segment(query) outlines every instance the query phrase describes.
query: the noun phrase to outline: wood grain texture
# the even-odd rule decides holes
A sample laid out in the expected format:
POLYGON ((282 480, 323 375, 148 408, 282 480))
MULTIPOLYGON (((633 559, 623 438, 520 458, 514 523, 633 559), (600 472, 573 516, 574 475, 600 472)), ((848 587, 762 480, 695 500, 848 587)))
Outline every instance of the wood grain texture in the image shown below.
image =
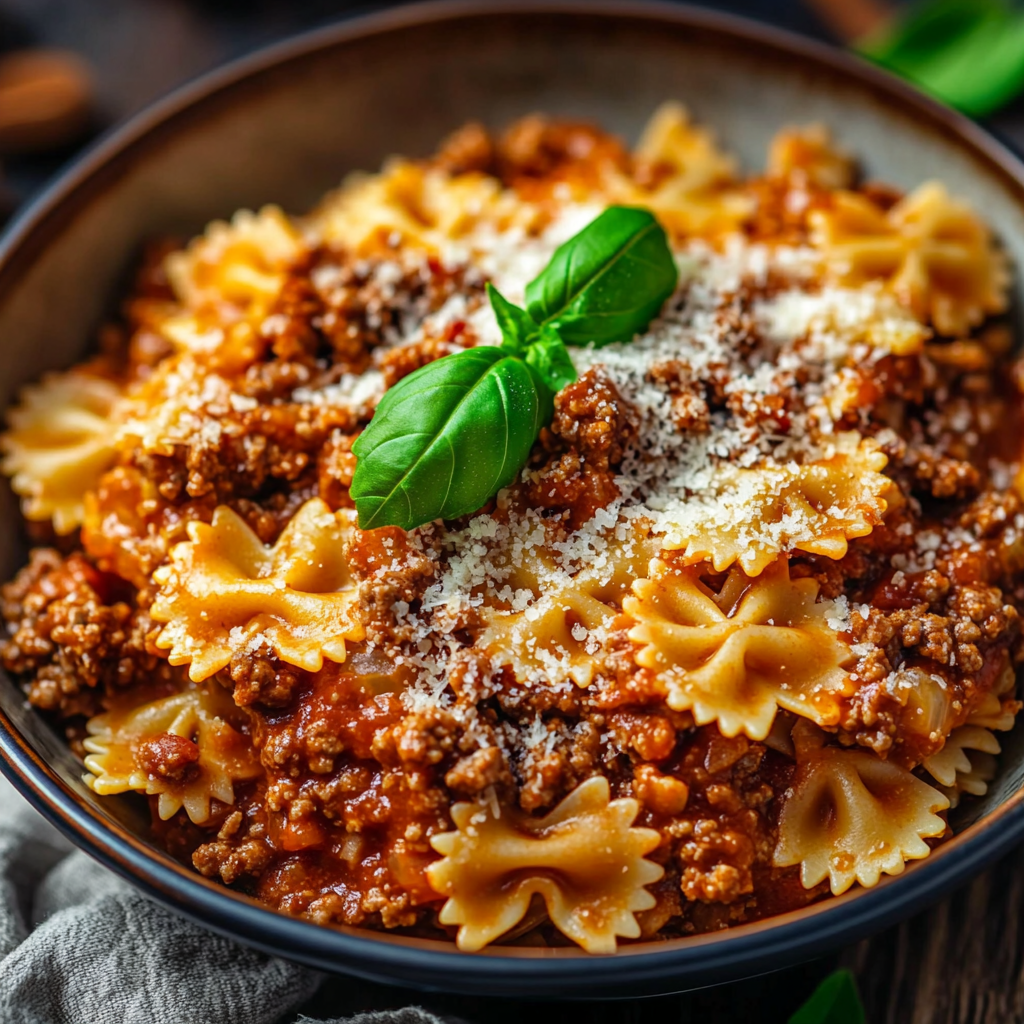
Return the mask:
POLYGON ((881 935, 844 952, 840 960, 856 973, 871 1024, 1010 1024, 1024 1021, 1024 945, 1020 920, 1024 905, 1024 850, 1016 850, 993 869, 930 910, 881 935))

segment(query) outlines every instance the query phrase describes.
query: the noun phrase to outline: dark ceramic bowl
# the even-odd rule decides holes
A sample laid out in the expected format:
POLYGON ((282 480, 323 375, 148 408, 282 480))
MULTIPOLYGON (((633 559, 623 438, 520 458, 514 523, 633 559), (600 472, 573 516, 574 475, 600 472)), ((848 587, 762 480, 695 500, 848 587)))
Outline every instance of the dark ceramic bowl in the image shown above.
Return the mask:
MULTIPOLYGON (((426 154, 443 135, 470 118, 497 126, 533 110, 594 119, 631 139, 661 100, 678 97, 751 167, 761 167, 768 139, 782 124, 823 121, 864 161, 867 174, 907 188, 935 175, 973 202, 999 230, 1017 265, 1024 263, 1024 164, 978 127, 849 56, 768 29, 686 7, 639 3, 515 3, 479 1, 423 4, 322 29, 248 58, 186 87, 131 122, 74 164, 9 230, 0 249, 0 408, 26 380, 82 357, 144 239, 160 232, 198 232, 207 220, 271 201, 302 212, 353 168, 376 168, 389 153, 426 154)), ((426 988, 494 995, 563 997, 661 993, 698 987, 777 968, 851 942, 939 898, 1024 837, 1024 742, 1020 733, 1007 736, 1000 773, 986 798, 961 805, 952 840, 898 877, 791 914, 712 935, 627 947, 614 957, 596 958, 572 949, 492 949, 477 955, 458 954, 451 945, 352 929, 333 929, 286 917, 197 876, 151 844, 141 802, 128 798, 97 799, 80 782, 82 767, 9 679, 0 679, 0 767, 29 800, 75 842, 165 905, 237 940, 323 969, 426 988)), ((13 498, 0 492, 0 576, 9 578, 26 554, 13 498)))

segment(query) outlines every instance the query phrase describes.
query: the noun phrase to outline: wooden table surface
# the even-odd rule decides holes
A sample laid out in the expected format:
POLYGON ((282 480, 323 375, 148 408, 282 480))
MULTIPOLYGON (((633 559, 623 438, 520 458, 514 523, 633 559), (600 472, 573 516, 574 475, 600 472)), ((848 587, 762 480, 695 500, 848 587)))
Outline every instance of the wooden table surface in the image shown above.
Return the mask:
MULTIPOLYGON (((328 979, 304 1012, 317 1019, 417 1003, 445 1015, 480 1024, 520 1024, 527 1014, 532 1024, 561 1024, 566 1019, 591 1024, 747 1024, 782 1024, 828 972, 840 964, 855 971, 871 1024, 1024 1024, 1024 936, 1019 921, 1024 902, 1024 850, 1019 850, 937 906, 903 924, 832 956, 760 978, 685 994, 653 999, 564 1005, 426 995, 345 979, 328 979)), ((121 119, 179 82, 231 56, 357 6, 340 0, 103 0, 0 0, 0 49, 32 43, 72 47, 87 55, 97 70, 100 102, 106 123, 121 119)), ((827 35, 798 0, 726 0, 712 6, 760 18, 826 39, 827 35)), ((11 162, 4 169, 17 198, 26 199, 72 152, 11 162)), ((995 127, 1024 147, 1024 103, 998 116, 995 127)))

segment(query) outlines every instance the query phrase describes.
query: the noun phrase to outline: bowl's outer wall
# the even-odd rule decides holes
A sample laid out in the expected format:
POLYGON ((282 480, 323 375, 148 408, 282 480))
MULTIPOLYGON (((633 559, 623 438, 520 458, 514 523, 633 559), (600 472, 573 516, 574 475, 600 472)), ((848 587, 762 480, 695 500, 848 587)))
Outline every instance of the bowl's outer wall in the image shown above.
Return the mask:
MULTIPOLYGON (((489 12, 432 23, 428 4, 410 17, 427 21, 402 27, 398 15, 387 33, 334 43, 276 64, 169 114, 165 107, 148 131, 70 171, 76 188, 61 190, 0 255, 0 406, 6 406, 20 385, 49 369, 66 367, 87 352, 101 318, 112 309, 145 240, 165 234, 187 236, 236 209, 276 202, 293 213, 308 209, 351 170, 377 168, 389 154, 426 155, 450 130, 471 119, 497 128, 532 110, 597 121, 633 141, 650 113, 665 99, 680 99, 748 169, 762 168, 769 139, 783 125, 822 122, 860 159, 867 175, 906 188, 935 177, 972 202, 998 230, 1016 265, 1024 261, 1024 208, 1019 184, 948 129, 841 70, 723 33, 701 16, 689 25, 678 8, 662 11, 676 22, 643 17, 643 5, 632 6, 630 15, 489 12)), ((474 991, 569 995, 601 992, 593 977, 551 972, 552 958, 540 958, 531 983, 520 969, 503 979, 450 954, 386 965, 371 948, 395 949, 396 943, 362 940, 360 955, 349 936, 282 919, 233 900, 247 927, 223 912, 224 894, 204 888, 177 899, 173 869, 164 864, 149 890, 217 928, 328 968, 350 968, 371 976, 474 991), (331 956, 331 941, 311 942, 313 930, 349 944, 331 956)), ((675 958, 632 955, 605 962, 606 992, 631 981, 648 992, 681 989, 764 969, 822 949, 790 937, 773 945, 750 934, 732 940, 737 956, 700 961, 698 941, 675 958), (625 959, 635 964, 629 971, 607 970, 625 959)), ((0 697, 14 725, 84 805, 94 801, 79 781, 80 766, 34 713, 26 713, 11 681, 2 679, 0 697)), ((971 804, 970 819, 977 819, 1018 790, 1024 775, 1024 753, 1019 736, 1010 738, 999 778, 988 798, 971 804)), ((5 489, 0 510, 0 574, 7 578, 25 556, 13 500, 5 489)), ((836 942, 881 921, 880 902, 861 893, 832 934, 836 942)), ((130 802, 110 801, 84 815, 115 816, 131 830, 142 831, 130 802)), ((951 858, 928 868, 934 879, 953 871, 951 858)), ((109 856, 107 860, 132 875, 146 872, 109 856)), ((500 965, 507 956, 471 959, 500 965)))

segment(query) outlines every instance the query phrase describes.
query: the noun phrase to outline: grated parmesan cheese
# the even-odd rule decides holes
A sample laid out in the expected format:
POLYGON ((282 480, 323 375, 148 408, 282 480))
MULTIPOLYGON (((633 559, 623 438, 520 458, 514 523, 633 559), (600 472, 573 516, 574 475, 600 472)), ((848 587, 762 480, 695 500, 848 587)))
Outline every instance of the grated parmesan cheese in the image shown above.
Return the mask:
MULTIPOLYGON (((728 528, 739 529, 743 544, 787 550, 793 539, 813 534, 813 524, 798 509, 763 522, 756 492, 762 472, 744 475, 736 470, 785 470, 831 456, 836 422, 828 399, 844 384, 846 367, 920 340, 922 331, 879 291, 819 288, 817 253, 807 248, 752 244, 736 236, 718 250, 696 240, 675 253, 681 272, 678 290, 646 332, 627 343, 570 350, 578 374, 601 373, 640 417, 635 443, 627 445, 616 483, 621 495, 576 531, 553 542, 537 509, 512 507, 508 492, 498 494, 496 513, 478 515, 456 530, 433 524, 418 531, 433 540, 437 574, 413 619, 412 659, 420 680, 403 697, 408 707, 452 705, 444 685, 456 642, 425 643, 444 623, 452 628, 486 604, 491 616, 523 617, 519 638, 553 686, 564 686, 568 652, 538 650, 525 630, 539 612, 538 597, 570 589, 585 570, 596 580, 612 572, 611 547, 628 548, 641 529, 668 540, 728 528), (676 423, 673 399, 682 389, 697 396, 722 395, 699 428, 676 423), (774 290, 744 309, 736 295, 742 284, 763 288, 770 280, 774 290), (515 569, 527 563, 536 574, 535 587, 513 584, 515 569), (784 406, 785 418, 773 419, 763 408, 784 406)), ((543 269, 556 247, 593 219, 599 209, 586 204, 568 203, 541 234, 480 227, 447 246, 440 256, 447 267, 472 267, 493 281, 510 301, 522 303, 526 284, 543 269)), ((455 295, 433 314, 410 317, 392 344, 410 344, 457 321, 468 322, 482 345, 501 342, 490 304, 455 295)), ((376 400, 384 387, 378 371, 371 371, 314 393, 298 389, 295 400, 358 405, 376 400)), ((828 622, 837 632, 849 631, 851 611, 844 597, 829 603, 828 622)), ((595 654, 608 637, 577 623, 571 637, 595 654)))

